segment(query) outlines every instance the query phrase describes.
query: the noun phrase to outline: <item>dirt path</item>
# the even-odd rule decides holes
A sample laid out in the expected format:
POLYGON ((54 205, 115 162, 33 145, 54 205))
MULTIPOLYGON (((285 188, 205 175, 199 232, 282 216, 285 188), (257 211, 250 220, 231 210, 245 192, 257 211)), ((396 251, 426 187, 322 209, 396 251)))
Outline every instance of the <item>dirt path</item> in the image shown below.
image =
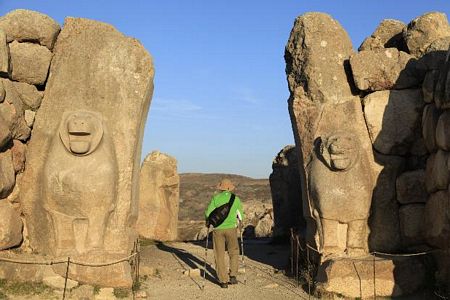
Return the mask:
MULTIPOLYGON (((142 247, 141 266, 143 270, 147 267, 156 267, 156 274, 147 278, 142 284, 142 289, 146 291, 150 299, 269 299, 308 299, 308 295, 299 288, 290 280, 281 273, 288 260, 289 254, 287 246, 279 246, 269 245, 267 241, 248 240, 245 246, 245 273, 238 276, 239 285, 230 285, 228 289, 223 289, 218 286, 215 279, 215 273, 213 267, 214 257, 212 249, 209 249, 207 257, 207 278, 205 282, 202 277, 191 277, 183 275, 184 271, 195 268, 202 269, 205 252, 203 245, 196 243, 170 243, 153 245, 142 247)), ((240 270, 244 269, 241 264, 240 270)))

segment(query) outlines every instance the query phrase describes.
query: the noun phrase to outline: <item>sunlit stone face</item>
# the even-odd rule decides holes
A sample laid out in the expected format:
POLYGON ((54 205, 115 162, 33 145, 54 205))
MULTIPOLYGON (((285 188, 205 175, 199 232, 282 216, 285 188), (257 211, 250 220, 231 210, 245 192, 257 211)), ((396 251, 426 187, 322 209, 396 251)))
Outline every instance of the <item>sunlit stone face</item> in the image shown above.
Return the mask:
POLYGON ((322 140, 321 150, 321 154, 323 158, 329 167, 333 170, 339 171, 343 171, 351 169, 357 161, 359 157, 358 150, 358 143, 356 137, 350 134, 342 133, 338 133, 322 140))
POLYGON ((93 125, 90 116, 81 116, 75 115, 67 122, 67 128, 69 136, 69 146, 71 151, 76 154, 86 154, 90 150, 92 141, 93 125))

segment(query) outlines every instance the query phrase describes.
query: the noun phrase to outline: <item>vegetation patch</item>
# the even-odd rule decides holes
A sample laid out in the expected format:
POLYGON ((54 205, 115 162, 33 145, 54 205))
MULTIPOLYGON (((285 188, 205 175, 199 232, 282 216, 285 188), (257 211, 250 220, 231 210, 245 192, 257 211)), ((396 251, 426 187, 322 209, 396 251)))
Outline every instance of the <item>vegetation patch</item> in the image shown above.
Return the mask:
POLYGON ((126 288, 114 288, 114 292, 113 293, 115 297, 120 299, 129 297, 130 291, 130 290, 126 288))
POLYGON ((8 281, 4 279, 0 279, 0 299, 7 299, 6 294, 17 295, 33 295, 48 294, 53 292, 52 288, 42 283, 28 282, 22 282, 8 281))

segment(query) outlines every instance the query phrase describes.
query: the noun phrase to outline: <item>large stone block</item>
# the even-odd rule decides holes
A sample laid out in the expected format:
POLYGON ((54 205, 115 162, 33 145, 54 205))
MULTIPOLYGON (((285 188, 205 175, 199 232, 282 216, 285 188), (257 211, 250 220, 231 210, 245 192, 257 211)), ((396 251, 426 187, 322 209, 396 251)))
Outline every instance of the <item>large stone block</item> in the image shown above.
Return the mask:
POLYGON ((450 110, 445 110, 440 116, 437 123, 436 128, 436 143, 439 148, 448 151, 450 151, 450 135, 448 134, 450 131, 450 110))
POLYGON ((13 84, 18 94, 24 105, 25 110, 26 109, 31 109, 35 111, 40 107, 44 93, 43 91, 38 91, 37 87, 36 86, 21 82, 13 82, 13 84))
POLYGON ((438 108, 446 109, 450 108, 450 82, 449 78, 450 70, 450 56, 448 51, 446 55, 446 60, 440 64, 439 71, 439 77, 435 84, 435 88, 433 96, 435 103, 438 108))
POLYGON ((450 200, 448 191, 439 191, 430 195, 425 207, 424 218, 424 235, 427 243, 432 246, 438 248, 445 249, 448 245, 448 241, 450 238, 450 213, 449 209, 450 205, 450 200))
POLYGON ((26 145, 21 142, 21 141, 17 140, 13 140, 13 146, 11 149, 12 155, 12 159, 15 172, 18 173, 23 171, 25 167, 25 162, 26 158, 25 154, 26 150, 26 145))
POLYGON ((288 80, 289 88, 293 95, 303 94, 313 102, 318 103, 338 103, 353 99, 353 97, 346 70, 345 64, 349 57, 353 52, 352 43, 348 35, 338 22, 325 13, 306 13, 296 19, 295 23, 286 46, 285 54, 285 58, 287 65, 286 69, 288 80))
POLYGON ((272 163, 273 172, 269 176, 274 214, 274 235, 278 236, 289 235, 290 228, 304 228, 305 224, 303 217, 302 202, 301 185, 298 161, 298 153, 294 145, 290 145, 283 148, 274 159, 272 163))
POLYGON ((437 125, 441 111, 437 109, 434 104, 429 104, 424 107, 422 118, 422 135, 427 149, 431 154, 437 150, 436 139, 436 131, 437 125))
POLYGON ((9 49, 7 43, 7 38, 5 33, 0 27, 0 74, 8 76, 9 70, 9 49))
POLYGON ((381 91, 375 92, 368 95, 363 99, 364 107, 364 113, 370 137, 375 149, 383 154, 398 155, 402 155, 408 153, 414 141, 421 135, 420 130, 420 118, 422 115, 422 109, 424 105, 420 89, 412 89, 410 90, 403 90, 381 91))
POLYGON ((46 81, 49 68, 52 57, 52 53, 45 47, 30 43, 19 43, 15 41, 9 44, 11 59, 11 69, 10 78, 15 81, 20 81, 35 85, 43 85, 46 81))
POLYGON ((415 87, 421 82, 421 78, 415 72, 416 61, 411 55, 393 48, 388 48, 366 51, 362 51, 350 57, 350 63, 354 80, 357 88, 364 91, 376 91, 394 89, 402 89, 415 87))
POLYGON ((398 177, 396 182, 397 198, 398 202, 402 204, 421 203, 426 203, 428 196, 425 186, 425 170, 421 169, 421 170, 410 171, 402 174, 398 177))
POLYGON ((378 26, 371 36, 365 39, 361 45, 358 50, 361 51, 368 50, 372 50, 380 48, 396 48, 405 51, 406 49, 406 45, 403 39, 402 31, 406 26, 406 24, 398 20, 390 19, 384 19, 378 26))
POLYGON ((7 150, 3 152, 0 152, 0 199, 5 198, 11 193, 14 187, 15 183, 15 174, 11 151, 7 150))
POLYGON ((177 239, 178 212, 179 210, 179 190, 180 180, 177 171, 177 162, 175 158, 157 151, 154 151, 146 157, 141 166, 140 179, 139 208, 139 214, 136 226, 139 234, 146 238, 163 241, 173 241, 177 239))
POLYGON ((382 258, 368 256, 359 260, 341 259, 335 261, 329 260, 319 267, 317 278, 319 289, 352 298, 364 299, 368 299, 375 296, 374 291, 377 297, 394 297, 411 294, 418 290, 424 285, 426 270, 423 264, 417 258, 401 258, 393 260, 382 258))
POLYGON ((9 203, 9 202, 4 200, 0 200, 0 250, 7 249, 19 245, 22 240, 22 229, 23 225, 19 215, 9 203))
POLYGON ((41 45, 46 47, 51 50, 53 47, 55 41, 60 30, 59 24, 46 15, 35 11, 21 9, 17 9, 0 18, 0 28, 6 32, 9 43, 14 40, 19 41, 30 41, 38 43, 41 45))
POLYGON ((11 133, 8 125, 2 116, 0 116, 0 151, 2 151, 7 144, 8 144, 11 139, 11 133))
POLYGON ((375 153, 375 186, 372 197, 371 212, 369 220, 370 233, 369 238, 369 246, 371 250, 393 253, 398 252, 401 246, 399 218, 398 210, 399 206, 396 200, 396 179, 403 170, 405 165, 405 159, 401 157, 383 155, 375 153))
MULTIPOLYGON (((137 237, 135 226, 138 209, 139 166, 141 146, 144 126, 153 89, 153 69, 151 57, 138 41, 124 36, 110 25, 85 19, 67 18, 54 49, 54 55, 44 99, 37 115, 27 153, 27 163, 21 187, 21 198, 31 247, 34 251, 51 256, 69 256, 75 260, 101 263, 128 256, 137 237)), ((73 270, 71 278, 95 283, 102 277, 102 285, 131 285, 128 263, 117 265, 116 271, 110 273, 117 277, 103 276, 109 268, 85 268, 81 266, 73 270)))
POLYGON ((409 204, 400 206, 399 212, 400 222, 400 231, 403 245, 406 247, 422 244, 424 241, 424 236, 423 231, 425 204, 409 204))
POLYGON ((434 91, 436 83, 439 77, 439 71, 437 70, 431 70, 426 73, 422 86, 423 100, 427 103, 432 103, 434 100, 434 91))
POLYGON ((418 57, 422 56, 431 43, 440 38, 450 36, 450 28, 447 17, 444 13, 434 12, 430 12, 414 19, 408 25, 403 32, 406 43, 410 53, 415 56, 418 57))
POLYGON ((434 192, 438 190, 447 190, 448 184, 449 184, 450 174, 448 167, 449 152, 438 150, 437 152, 429 157, 427 161, 426 172, 426 176, 425 183, 428 193, 434 192))

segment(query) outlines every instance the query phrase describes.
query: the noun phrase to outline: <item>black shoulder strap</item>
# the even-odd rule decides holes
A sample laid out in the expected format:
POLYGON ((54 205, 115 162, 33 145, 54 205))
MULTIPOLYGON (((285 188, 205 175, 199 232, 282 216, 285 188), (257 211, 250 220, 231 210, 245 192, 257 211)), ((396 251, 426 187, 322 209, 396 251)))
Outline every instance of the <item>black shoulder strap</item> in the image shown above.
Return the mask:
POLYGON ((231 208, 234 202, 235 198, 235 194, 232 193, 229 201, 230 206, 229 204, 230 208, 231 208))

